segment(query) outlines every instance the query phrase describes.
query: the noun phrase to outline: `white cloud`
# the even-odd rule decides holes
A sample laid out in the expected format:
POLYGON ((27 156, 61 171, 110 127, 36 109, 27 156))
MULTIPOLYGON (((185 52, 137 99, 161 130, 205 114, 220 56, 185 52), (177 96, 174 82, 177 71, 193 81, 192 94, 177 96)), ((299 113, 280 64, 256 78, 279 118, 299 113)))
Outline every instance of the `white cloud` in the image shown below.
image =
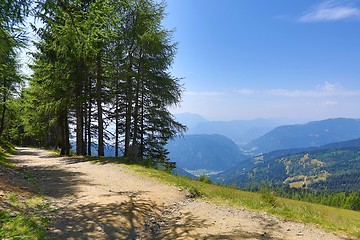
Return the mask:
POLYGON ((272 89, 270 90, 265 90, 264 92, 269 95, 275 96, 286 97, 303 97, 316 98, 325 97, 346 96, 360 96, 360 92, 359 90, 351 91, 346 90, 336 91, 329 91, 318 89, 320 90, 298 90, 278 89, 272 89))
POLYGON ((247 89, 246 88, 238 90, 238 94, 239 93, 243 95, 251 95, 257 92, 256 90, 252 89, 247 89))
POLYGON ((315 92, 313 91, 292 90, 285 89, 272 89, 268 90, 265 90, 264 92, 269 95, 273 96, 290 97, 306 97, 313 96, 315 92))
POLYGON ((320 103, 321 106, 330 107, 338 105, 338 102, 337 101, 327 100, 320 103))
POLYGON ((342 88, 339 84, 335 83, 325 82, 325 83, 317 86, 316 89, 312 90, 297 90, 279 89, 275 89, 265 90, 264 93, 265 93, 272 96, 289 97, 306 97, 313 98, 326 97, 347 96, 360 96, 360 90, 347 90, 342 88))
POLYGON ((198 92, 190 91, 186 91, 184 94, 188 96, 194 96, 209 97, 213 97, 222 96, 226 94, 223 92, 198 92))
POLYGON ((360 18, 360 8, 352 6, 352 1, 327 0, 309 10, 299 18, 299 22, 320 22, 335 21, 352 18, 360 18))
POLYGON ((360 96, 360 90, 355 89, 353 90, 343 89, 339 83, 324 82, 324 83, 318 85, 312 89, 286 89, 282 88, 270 89, 265 89, 261 90, 244 88, 237 90, 234 92, 206 92, 186 91, 185 94, 186 96, 205 97, 218 97, 240 95, 246 95, 244 96, 257 95, 257 96, 264 95, 277 97, 300 98, 318 98, 341 97, 351 97, 360 96))
POLYGON ((325 91, 327 92, 341 90, 343 89, 339 86, 339 84, 330 83, 328 82, 323 83, 325 84, 320 85, 319 84, 317 88, 321 90, 321 91, 325 91))

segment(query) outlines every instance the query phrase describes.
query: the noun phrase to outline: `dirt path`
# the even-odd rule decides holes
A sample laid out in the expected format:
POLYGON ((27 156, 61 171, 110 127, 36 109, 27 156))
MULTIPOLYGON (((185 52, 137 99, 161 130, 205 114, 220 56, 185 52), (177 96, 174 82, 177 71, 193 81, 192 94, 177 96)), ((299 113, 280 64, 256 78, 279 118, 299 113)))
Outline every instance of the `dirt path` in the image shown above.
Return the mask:
POLYGON ((18 153, 11 160, 33 175, 33 180, 42 193, 52 201, 56 209, 53 213, 52 223, 49 229, 49 239, 277 239, 311 239, 328 240, 343 239, 302 224, 282 221, 268 215, 252 213, 245 210, 239 210, 223 206, 219 206, 200 200, 186 199, 185 194, 174 187, 158 183, 153 179, 143 178, 120 166, 111 164, 94 164, 87 162, 83 162, 81 158, 73 158, 53 157, 45 151, 27 148, 18 148, 18 153))

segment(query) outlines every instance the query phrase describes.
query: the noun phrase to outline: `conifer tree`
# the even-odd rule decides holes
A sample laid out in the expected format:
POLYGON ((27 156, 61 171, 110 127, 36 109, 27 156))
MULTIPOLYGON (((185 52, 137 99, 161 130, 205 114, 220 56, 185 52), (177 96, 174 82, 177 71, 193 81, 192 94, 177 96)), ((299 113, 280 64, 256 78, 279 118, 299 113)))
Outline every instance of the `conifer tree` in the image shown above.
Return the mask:
POLYGON ((22 81, 22 77, 19 73, 19 66, 17 58, 17 50, 25 45, 25 37, 23 31, 18 27, 23 21, 26 16, 28 8, 28 4, 26 0, 17 0, 13 1, 1 1, 0 4, 0 137, 4 137, 3 134, 6 128, 12 125, 5 126, 6 120, 10 121, 12 118, 8 119, 9 105, 14 97, 14 94, 20 90, 20 84, 22 81))
POLYGON ((165 4, 147 0, 128 0, 119 2, 113 0, 63 1, 55 2, 47 0, 39 3, 37 15, 45 26, 36 30, 41 40, 36 44, 38 51, 34 55, 33 76, 30 82, 30 88, 26 90, 25 101, 33 103, 27 107, 28 116, 37 120, 31 123, 26 121, 27 129, 36 130, 36 125, 42 120, 37 117, 48 116, 47 127, 39 128, 37 138, 42 132, 51 131, 51 137, 42 136, 41 139, 55 139, 64 154, 69 154, 70 125, 74 126, 76 141, 76 154, 80 155, 91 154, 91 144, 97 134, 98 155, 103 157, 107 128, 113 121, 115 125, 115 142, 116 156, 119 155, 120 144, 124 146, 122 155, 134 161, 140 161, 146 158, 154 158, 153 162, 164 162, 168 161, 164 147, 168 140, 185 130, 184 126, 175 121, 168 108, 177 105, 181 99, 182 89, 179 79, 171 76, 169 70, 176 52, 176 44, 172 43, 172 32, 164 29, 161 24, 164 14, 165 4))
POLYGON ((182 91, 179 80, 171 76, 168 72, 175 54, 176 45, 171 43, 171 32, 163 29, 161 23, 164 16, 164 12, 165 4, 142 0, 132 1, 127 12, 129 15, 124 22, 124 33, 126 41, 122 44, 125 58, 125 71, 123 83, 125 94, 125 129, 124 134, 125 144, 124 155, 129 158, 134 160, 149 157, 165 158, 166 153, 163 148, 167 141, 173 137, 179 132, 183 132, 186 128, 175 121, 167 108, 178 104, 180 100, 182 91), (152 152, 157 152, 157 154, 152 154, 152 152))

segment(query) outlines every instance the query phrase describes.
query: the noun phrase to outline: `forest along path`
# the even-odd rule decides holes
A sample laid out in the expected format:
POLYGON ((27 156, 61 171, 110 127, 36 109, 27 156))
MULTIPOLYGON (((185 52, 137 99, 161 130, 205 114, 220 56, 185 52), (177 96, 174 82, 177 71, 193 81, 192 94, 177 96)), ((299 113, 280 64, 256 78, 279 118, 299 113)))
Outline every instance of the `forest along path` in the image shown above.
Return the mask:
POLYGON ((33 181, 39 189, 53 204, 55 208, 48 231, 48 239, 310 239, 333 240, 341 238, 312 227, 297 223, 279 220, 266 214, 256 213, 213 204, 202 200, 187 199, 184 192, 175 187, 160 183, 155 179, 144 178, 131 171, 119 165, 111 164, 96 164, 83 161, 82 158, 55 157, 46 151, 28 148, 17 148, 17 154, 12 157, 12 161, 33 176, 33 181))

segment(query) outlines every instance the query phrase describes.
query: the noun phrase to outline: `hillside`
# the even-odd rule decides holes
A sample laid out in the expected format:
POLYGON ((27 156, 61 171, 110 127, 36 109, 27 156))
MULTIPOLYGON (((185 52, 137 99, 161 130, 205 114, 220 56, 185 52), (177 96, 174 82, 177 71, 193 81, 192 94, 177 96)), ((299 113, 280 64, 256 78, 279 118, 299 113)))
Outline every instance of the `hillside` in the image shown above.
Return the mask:
MULTIPOLYGON (((298 188, 305 188, 318 190, 341 191, 356 191, 360 190, 360 148, 355 146, 348 146, 348 147, 329 148, 328 146, 318 148, 298 149, 276 151, 264 154, 254 157, 249 161, 243 162, 234 168, 226 171, 220 174, 216 177, 217 181, 228 184, 235 184, 239 187, 244 188, 251 188, 258 187, 265 184, 270 184, 273 186, 287 186, 298 188)), ((357 140, 352 142, 356 144, 357 140)), ((341 146, 341 143, 336 144, 341 146)))
POLYGON ((251 142, 244 147, 244 149, 253 150, 253 153, 264 153, 277 150, 312 147, 318 147, 326 144, 354 139, 360 137, 360 120, 356 119, 337 118, 335 119, 330 119, 319 121, 310 122, 306 124, 289 125, 277 127, 268 133, 251 142))
POLYGON ((184 137, 180 137, 170 141, 166 147, 169 152, 169 157, 171 161, 175 161, 178 167, 191 170, 206 169, 216 171, 221 171, 235 166, 239 163, 248 158, 242 154, 237 145, 227 137, 215 134, 211 135, 201 134, 196 135, 185 135, 184 137))

